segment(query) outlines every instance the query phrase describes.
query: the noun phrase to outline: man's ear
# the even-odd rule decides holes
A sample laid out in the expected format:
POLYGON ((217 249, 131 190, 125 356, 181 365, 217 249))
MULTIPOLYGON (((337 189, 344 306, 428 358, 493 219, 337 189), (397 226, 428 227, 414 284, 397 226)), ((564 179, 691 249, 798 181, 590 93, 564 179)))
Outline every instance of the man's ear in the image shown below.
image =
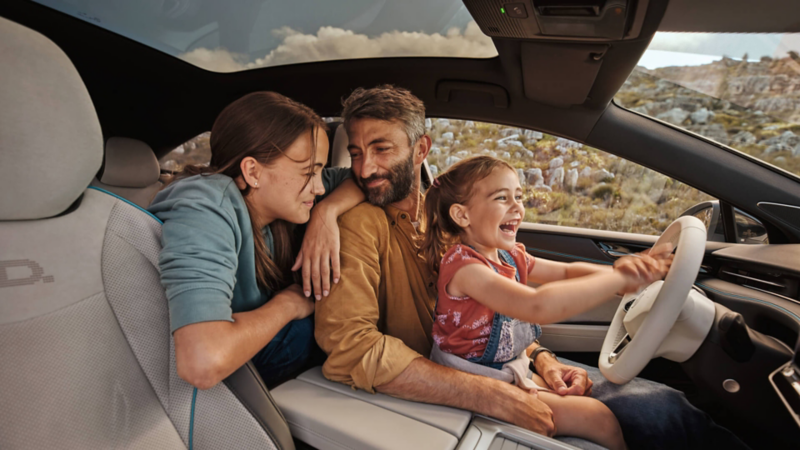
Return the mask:
POLYGON ((468 211, 466 207, 461 204, 456 203, 451 205, 449 212, 451 218, 458 226, 462 228, 466 228, 470 225, 470 221, 468 211))
POLYGON ((263 166, 253 157, 244 157, 240 164, 240 168, 244 182, 250 187, 256 188, 261 187, 262 183, 260 180, 262 176, 262 170, 263 166))
POLYGON ((427 157, 431 147, 432 143, 430 138, 426 133, 418 140, 413 149, 414 153, 414 161, 415 165, 420 165, 427 157))

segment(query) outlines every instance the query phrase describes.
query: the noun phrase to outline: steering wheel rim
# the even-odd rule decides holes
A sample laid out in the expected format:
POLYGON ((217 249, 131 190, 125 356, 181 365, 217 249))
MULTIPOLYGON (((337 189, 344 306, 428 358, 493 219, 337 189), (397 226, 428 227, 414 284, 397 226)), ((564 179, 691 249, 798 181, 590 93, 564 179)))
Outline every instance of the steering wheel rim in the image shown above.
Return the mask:
POLYGON ((604 341, 598 364, 600 371, 608 380, 618 384, 624 384, 636 377, 654 356, 674 325, 684 304, 698 273, 704 255, 707 231, 701 220, 692 216, 685 216, 677 219, 662 233, 655 245, 671 242, 675 250, 675 256, 671 267, 664 281, 658 281, 650 285, 660 284, 657 296, 651 310, 634 336, 629 338, 623 322, 626 314, 625 305, 635 294, 626 295, 620 303, 604 341))

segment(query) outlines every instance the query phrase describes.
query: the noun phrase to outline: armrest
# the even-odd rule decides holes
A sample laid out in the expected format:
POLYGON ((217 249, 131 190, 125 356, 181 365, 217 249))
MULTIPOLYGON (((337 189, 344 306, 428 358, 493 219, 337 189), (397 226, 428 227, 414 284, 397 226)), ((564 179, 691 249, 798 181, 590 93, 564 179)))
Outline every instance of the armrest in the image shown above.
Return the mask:
POLYGON ((293 435, 304 442, 321 450, 377 449, 398 450, 412 449, 419 450, 453 450, 458 443, 458 438, 439 429, 345 394, 301 380, 295 379, 282 384, 273 390, 273 396, 286 417, 293 435))
POLYGON ((472 413, 468 411, 437 405, 408 401, 382 394, 371 394, 362 390, 356 390, 346 385, 328 380, 323 376, 321 366, 309 370, 300 375, 297 379, 374 405, 439 429, 459 438, 463 435, 472 417, 472 413))

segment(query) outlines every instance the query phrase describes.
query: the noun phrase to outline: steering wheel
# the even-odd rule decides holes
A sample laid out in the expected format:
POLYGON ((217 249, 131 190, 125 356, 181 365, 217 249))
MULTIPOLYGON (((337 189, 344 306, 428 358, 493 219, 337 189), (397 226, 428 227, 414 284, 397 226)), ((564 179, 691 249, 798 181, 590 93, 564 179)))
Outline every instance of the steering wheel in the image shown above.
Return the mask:
MULTIPOLYGON (((617 384, 624 384, 636 377, 653 357, 665 355, 671 349, 663 349, 662 344, 672 328, 687 303, 687 298, 698 273, 704 255, 707 231, 702 221, 692 216, 684 216, 674 221, 662 234, 655 245, 671 242, 675 251, 674 260, 664 281, 659 280, 638 293, 625 295, 620 303, 604 341, 599 360, 599 369, 607 379, 617 384)), ((687 359, 697 350, 696 346, 688 352, 684 350, 677 353, 688 353, 683 359, 687 359)), ((701 343, 705 335, 691 338, 701 343)), ((686 343, 684 339, 676 344, 686 343)))

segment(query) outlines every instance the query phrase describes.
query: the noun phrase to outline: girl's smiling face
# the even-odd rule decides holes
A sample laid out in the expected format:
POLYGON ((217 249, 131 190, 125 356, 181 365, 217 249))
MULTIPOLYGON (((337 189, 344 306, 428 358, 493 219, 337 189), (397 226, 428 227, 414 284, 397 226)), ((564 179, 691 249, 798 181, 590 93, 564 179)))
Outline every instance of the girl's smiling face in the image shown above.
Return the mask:
POLYGON ((463 230, 461 237, 463 243, 474 246, 480 253, 485 249, 491 255, 493 249, 500 249, 511 250, 516 242, 516 234, 524 216, 524 208, 521 201, 522 191, 517 173, 505 167, 498 167, 488 176, 474 184, 470 198, 464 205, 456 204, 452 205, 450 212, 452 218, 463 230))

